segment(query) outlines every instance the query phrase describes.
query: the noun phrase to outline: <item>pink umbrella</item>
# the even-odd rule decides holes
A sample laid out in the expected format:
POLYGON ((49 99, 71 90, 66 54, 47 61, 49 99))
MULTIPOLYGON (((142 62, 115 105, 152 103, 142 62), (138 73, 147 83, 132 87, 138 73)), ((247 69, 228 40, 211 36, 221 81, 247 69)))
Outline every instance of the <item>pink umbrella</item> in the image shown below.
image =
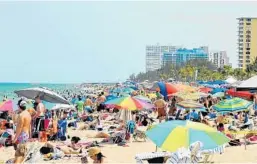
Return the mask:
POLYGON ((6 111, 13 110, 13 105, 11 100, 9 100, 7 101, 1 102, 0 105, 0 111, 2 112, 6 111))

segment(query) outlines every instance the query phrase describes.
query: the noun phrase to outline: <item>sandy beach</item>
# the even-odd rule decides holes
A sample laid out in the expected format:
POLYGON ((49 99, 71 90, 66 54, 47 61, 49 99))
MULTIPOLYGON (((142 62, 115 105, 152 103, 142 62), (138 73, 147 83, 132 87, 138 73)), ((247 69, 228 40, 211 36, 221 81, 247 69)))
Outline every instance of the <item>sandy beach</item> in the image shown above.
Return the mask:
MULTIPOLYGON (((154 152, 156 148, 154 144, 149 140, 145 142, 135 142, 129 143, 127 147, 118 146, 113 144, 106 144, 101 147, 103 154, 107 157, 105 162, 112 163, 136 163, 134 158, 136 154, 146 152, 154 152)), ((230 147, 226 148, 224 154, 215 154, 212 158, 213 163, 257 163, 257 157, 255 151, 257 148, 257 144, 255 145, 247 145, 246 151, 244 145, 235 147, 230 147)), ((87 141, 91 141, 96 140, 100 141, 103 139, 87 138, 84 136, 91 136, 96 132, 88 130, 86 131, 74 130, 69 130, 69 136, 78 136, 87 141)), ((13 147, 9 147, 4 149, 2 147, 0 150, 1 155, 0 158, 1 162, 10 159, 14 157, 14 152, 13 147)), ((59 160, 44 161, 44 163, 80 163, 80 157, 73 157, 71 158, 67 158, 59 160)), ((90 158, 89 161, 91 163, 90 158)))

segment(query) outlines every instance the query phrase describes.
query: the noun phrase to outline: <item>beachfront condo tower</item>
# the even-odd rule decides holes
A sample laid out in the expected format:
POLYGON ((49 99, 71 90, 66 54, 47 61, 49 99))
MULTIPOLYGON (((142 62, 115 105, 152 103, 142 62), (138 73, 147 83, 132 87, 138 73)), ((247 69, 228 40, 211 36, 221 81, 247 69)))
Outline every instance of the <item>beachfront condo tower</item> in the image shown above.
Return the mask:
POLYGON ((257 57, 257 18, 243 17, 239 18, 237 18, 238 20, 238 67, 244 69, 246 69, 249 64, 257 57))
POLYGON ((146 54, 146 72, 151 71, 153 71, 161 68, 162 66, 162 57, 163 53, 171 53, 176 51, 179 47, 175 46, 167 45, 161 45, 158 43, 155 45, 147 45, 145 50, 146 54))

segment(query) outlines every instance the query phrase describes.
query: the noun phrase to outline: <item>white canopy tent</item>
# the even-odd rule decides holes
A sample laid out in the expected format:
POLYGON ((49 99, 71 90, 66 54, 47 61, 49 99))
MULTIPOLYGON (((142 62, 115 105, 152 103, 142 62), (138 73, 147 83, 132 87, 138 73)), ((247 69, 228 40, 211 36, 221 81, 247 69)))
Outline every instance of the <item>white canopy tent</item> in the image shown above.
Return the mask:
POLYGON ((228 84, 233 84, 237 82, 237 81, 234 77, 231 76, 229 77, 225 80, 228 84))
POLYGON ((249 79, 244 81, 239 85, 237 86, 237 90, 244 90, 257 89, 257 75, 255 76, 254 76, 250 78, 249 79))

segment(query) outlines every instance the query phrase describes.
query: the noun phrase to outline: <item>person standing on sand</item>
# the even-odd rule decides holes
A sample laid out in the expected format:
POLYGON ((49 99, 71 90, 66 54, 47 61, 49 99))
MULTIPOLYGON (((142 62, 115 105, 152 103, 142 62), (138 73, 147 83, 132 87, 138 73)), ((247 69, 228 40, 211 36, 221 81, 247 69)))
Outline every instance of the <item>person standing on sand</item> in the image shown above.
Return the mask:
POLYGON ((36 119, 36 128, 37 132, 42 131, 46 130, 44 128, 44 126, 45 112, 46 112, 44 104, 42 103, 40 98, 38 95, 35 99, 35 106, 36 114, 34 118, 36 119))
POLYGON ((82 100, 81 96, 78 96, 78 102, 76 104, 79 117, 80 116, 83 114, 84 106, 84 102, 82 100))
POLYGON ((166 118, 166 113, 165 106, 166 108, 166 103, 160 96, 158 97, 157 98, 157 99, 154 103, 155 106, 158 113, 157 119, 158 117, 160 124, 162 120, 166 118))
POLYGON ((98 98, 97 101, 98 106, 97 109, 98 113, 99 112, 105 109, 104 101, 105 102, 106 101, 106 97, 104 96, 104 92, 101 92, 101 93, 98 98))
POLYGON ((90 113, 94 112, 92 110, 93 103, 90 97, 88 95, 84 104, 86 112, 90 113))
POLYGON ((14 163, 22 163, 25 157, 27 149, 26 146, 26 144, 28 140, 30 135, 31 121, 32 120, 31 115, 26 109, 26 102, 24 101, 22 101, 18 103, 19 109, 20 111, 17 122, 17 127, 15 136, 13 140, 13 144, 16 145, 17 145, 15 154, 15 158, 14 163))

